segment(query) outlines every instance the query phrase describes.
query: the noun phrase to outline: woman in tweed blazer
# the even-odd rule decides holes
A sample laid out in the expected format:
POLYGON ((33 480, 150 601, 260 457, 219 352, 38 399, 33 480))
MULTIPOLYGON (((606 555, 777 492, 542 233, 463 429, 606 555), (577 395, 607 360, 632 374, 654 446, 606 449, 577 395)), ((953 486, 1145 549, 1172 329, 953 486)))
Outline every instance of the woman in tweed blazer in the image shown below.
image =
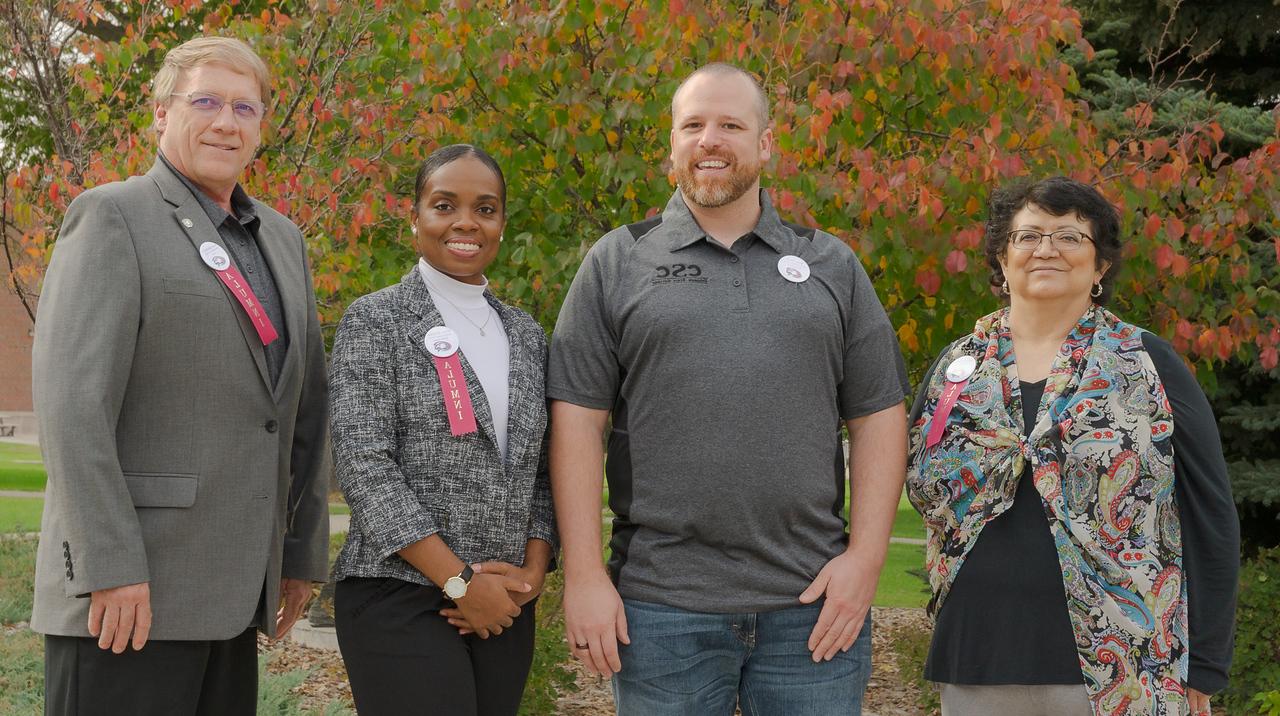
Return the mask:
POLYGON ((533 655, 534 603, 553 553, 555 527, 544 453, 547 417, 544 394, 545 332, 527 313, 499 302, 487 289, 483 272, 496 256, 505 217, 505 181, 490 155, 468 145, 453 145, 433 152, 418 171, 412 229, 421 261, 400 283, 353 301, 340 323, 331 358, 331 419, 336 472, 352 513, 352 526, 334 568, 337 633, 360 714, 515 714, 533 655))

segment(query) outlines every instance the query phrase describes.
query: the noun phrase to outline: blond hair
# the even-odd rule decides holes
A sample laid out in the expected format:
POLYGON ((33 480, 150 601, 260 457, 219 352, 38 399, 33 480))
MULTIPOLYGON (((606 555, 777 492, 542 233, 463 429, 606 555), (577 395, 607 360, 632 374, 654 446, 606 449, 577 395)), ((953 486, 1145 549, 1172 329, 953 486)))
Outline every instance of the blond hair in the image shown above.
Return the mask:
POLYGON ((175 87, 182 72, 207 64, 220 64, 253 77, 259 84, 261 101, 269 101, 271 89, 269 71, 262 59, 245 43, 237 38, 211 36, 192 39, 170 50, 165 56, 160 69, 152 80, 152 95, 155 102, 162 103, 167 102, 175 87))

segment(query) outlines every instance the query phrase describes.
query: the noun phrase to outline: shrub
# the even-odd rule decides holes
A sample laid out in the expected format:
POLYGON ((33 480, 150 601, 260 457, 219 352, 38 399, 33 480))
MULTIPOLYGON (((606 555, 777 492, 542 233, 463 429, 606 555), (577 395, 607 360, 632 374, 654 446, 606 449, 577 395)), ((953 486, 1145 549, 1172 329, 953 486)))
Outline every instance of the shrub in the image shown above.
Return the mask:
MULTIPOLYGON (((267 669, 268 657, 264 655, 259 655, 258 669, 259 673, 258 702, 256 713, 262 716, 302 716, 316 712, 302 710, 302 697, 293 691, 310 676, 312 670, 298 669, 279 674, 270 673, 267 669)), ((318 713, 322 716, 350 716, 354 713, 339 702, 329 702, 318 713)))
MULTIPOLYGON (((1280 686, 1280 620, 1275 619, 1275 611, 1280 602, 1280 548, 1260 550, 1258 555, 1244 563, 1241 574, 1235 637, 1235 647, 1229 687, 1222 695, 1222 701, 1230 713, 1250 713, 1266 704, 1274 707, 1276 700, 1269 700, 1266 693, 1280 686)), ((1264 709, 1262 713, 1276 713, 1264 709)))
POLYGON ((932 637, 931 625, 927 627, 912 625, 905 625, 894 634, 891 645, 899 671, 900 677, 915 685, 917 703, 925 714, 936 714, 940 712, 940 696, 936 686, 924 678, 924 669, 932 637))
POLYGON ((562 607, 563 581, 561 571, 555 571, 548 574, 537 607, 537 621, 533 662, 524 693, 519 713, 528 716, 556 713, 556 703, 561 693, 577 691, 573 672, 567 666, 570 658, 564 636, 563 612, 562 607))
POLYGON ((1258 712, 1264 716, 1280 716, 1280 690, 1272 690, 1272 691, 1260 693, 1255 696, 1253 703, 1258 709, 1258 712))

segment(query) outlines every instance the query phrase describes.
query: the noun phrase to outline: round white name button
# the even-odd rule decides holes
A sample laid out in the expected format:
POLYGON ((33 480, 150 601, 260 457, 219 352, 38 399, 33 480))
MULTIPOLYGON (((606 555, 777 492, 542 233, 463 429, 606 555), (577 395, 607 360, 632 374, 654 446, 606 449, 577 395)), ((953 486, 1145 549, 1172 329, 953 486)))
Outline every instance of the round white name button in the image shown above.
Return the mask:
POLYGON ((436 357, 443 358, 448 357, 457 352, 459 345, 459 336, 454 330, 444 326, 437 326, 427 332, 424 339, 424 344, 429 353, 436 357))
POLYGON ((950 382, 960 382, 969 378, 973 373, 976 368, 976 359, 969 355, 964 355, 952 361, 947 367, 945 373, 946 379, 950 382))
POLYGON ((230 267, 230 260, 228 255, 222 247, 212 242, 205 242, 199 246, 199 252, 204 262, 211 268, 216 271, 223 271, 230 267))
POLYGON ((779 273, 787 280, 794 283, 804 282, 809 278, 811 273, 809 265, 800 257, 793 255, 787 255, 780 258, 777 265, 779 273))

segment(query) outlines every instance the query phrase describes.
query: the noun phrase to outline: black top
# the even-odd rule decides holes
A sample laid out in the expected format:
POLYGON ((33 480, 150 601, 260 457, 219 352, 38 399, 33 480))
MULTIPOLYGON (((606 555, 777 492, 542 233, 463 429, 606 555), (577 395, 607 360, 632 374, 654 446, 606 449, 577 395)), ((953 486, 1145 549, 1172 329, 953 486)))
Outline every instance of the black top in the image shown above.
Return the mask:
MULTIPOLYGON (((938 614, 924 676, 932 681, 960 684, 1083 684, 1067 608, 1061 573, 1046 514, 1027 467, 1020 479, 1012 507, 986 525, 962 566, 938 614)), ((1142 339, 1168 395, 1174 416, 1175 493, 1182 528, 1183 564, 1187 578, 1190 638, 1189 687, 1211 694, 1225 688, 1233 644, 1233 626, 1239 556, 1239 527, 1214 416, 1196 380, 1167 342, 1147 332, 1142 339)), ((1029 433, 1046 383, 1021 383, 1024 421, 1029 433)), ((923 389, 913 405, 911 423, 918 419, 923 408, 923 389)), ((925 376, 925 386, 937 366, 936 361, 925 376)))

